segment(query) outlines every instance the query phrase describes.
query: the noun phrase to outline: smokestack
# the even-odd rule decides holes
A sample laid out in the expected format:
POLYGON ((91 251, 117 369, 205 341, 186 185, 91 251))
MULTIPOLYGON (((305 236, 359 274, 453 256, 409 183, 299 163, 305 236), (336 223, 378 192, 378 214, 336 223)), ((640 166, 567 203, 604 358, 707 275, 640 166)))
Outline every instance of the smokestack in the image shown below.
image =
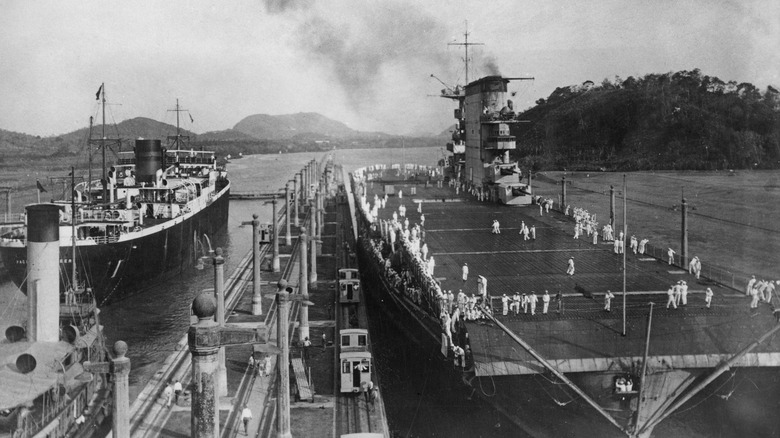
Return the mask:
POLYGON ((50 204, 34 204, 26 207, 27 215, 27 276, 28 318, 27 339, 32 342, 59 342, 59 336, 59 214, 60 210, 58 206, 50 204))

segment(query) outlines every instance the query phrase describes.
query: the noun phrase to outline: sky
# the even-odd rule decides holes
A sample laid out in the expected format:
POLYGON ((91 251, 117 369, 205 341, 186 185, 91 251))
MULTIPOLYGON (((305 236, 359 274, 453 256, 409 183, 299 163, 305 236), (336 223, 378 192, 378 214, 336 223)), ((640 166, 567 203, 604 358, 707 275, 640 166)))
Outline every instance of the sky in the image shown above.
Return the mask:
POLYGON ((763 91, 768 84, 780 89, 780 1, 681 0, 511 1, 280 0, 220 1, 0 0, 0 129, 45 136, 65 133, 87 126, 90 115, 100 117, 95 92, 105 82, 108 124, 140 116, 174 124, 176 98, 192 117, 182 116, 182 127, 198 133, 231 128, 248 115, 317 112, 359 130, 404 135, 440 132, 453 122, 453 102, 435 96, 444 88, 431 74, 450 86, 466 82, 463 47, 448 44, 463 41, 467 28, 470 42, 485 44, 469 48, 469 80, 497 72, 507 77, 531 77, 535 80, 510 82, 510 91, 516 91, 515 107, 523 110, 558 87, 591 81, 699 68, 703 74, 753 84, 763 91))

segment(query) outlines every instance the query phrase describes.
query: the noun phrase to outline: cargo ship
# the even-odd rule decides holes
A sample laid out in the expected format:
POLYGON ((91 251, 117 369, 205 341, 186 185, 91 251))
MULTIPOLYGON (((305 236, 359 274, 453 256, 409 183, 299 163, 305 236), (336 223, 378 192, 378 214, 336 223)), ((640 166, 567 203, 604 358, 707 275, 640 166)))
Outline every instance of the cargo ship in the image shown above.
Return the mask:
MULTIPOLYGON (((780 364, 780 326, 773 311, 780 304, 775 297, 751 310, 743 294, 728 286, 690 273, 685 255, 668 262, 640 253, 617 252, 619 238, 628 249, 628 235, 619 234, 625 224, 612 219, 615 237, 571 237, 578 219, 566 202, 565 183, 560 198, 535 196, 530 176, 523 173, 513 154, 517 144, 508 127, 519 120, 507 100, 508 77, 488 76, 469 83, 456 93, 444 89, 443 97, 458 101, 456 143, 450 147, 453 157, 436 165, 377 163, 356 170, 350 174, 359 234, 358 254, 369 308, 378 309, 370 318, 384 318, 410 337, 423 358, 432 353, 439 357, 439 375, 451 385, 461 386, 465 397, 479 397, 531 436, 618 436, 641 437, 673 435, 665 426, 670 416, 704 396, 729 383, 737 369, 775 375, 780 364), (685 283, 685 298, 671 307, 667 303, 668 289, 681 290, 685 283)), ((747 421, 737 426, 765 437, 774 426, 747 421)))
MULTIPOLYGON (((31 437, 93 437, 96 429, 111 412, 112 383, 108 376, 90 371, 89 362, 97 364, 109 362, 107 350, 94 298, 89 289, 77 290, 65 297, 60 296, 59 277, 56 267, 59 262, 59 207, 51 204, 36 204, 27 207, 29 226, 27 251, 29 261, 26 265, 29 285, 27 296, 27 319, 23 322, 11 312, 4 312, 0 327, 7 337, 0 345, 0 437, 26 438, 31 437)), ((121 350, 124 343, 117 343, 121 350)))
MULTIPOLYGON (((106 150, 110 141, 105 134, 105 87, 101 86, 104 119, 102 138, 92 142, 99 144, 103 154, 102 178, 74 184, 70 199, 52 200, 61 209, 60 224, 62 289, 77 288, 85 281, 94 291, 99 304, 119 298, 157 279, 182 273, 210 249, 210 239, 225 229, 228 216, 230 183, 225 169, 218 166, 214 151, 198 151, 188 146, 188 137, 181 134, 178 115, 181 110, 177 102, 177 133, 169 137, 166 148, 159 139, 135 139, 132 152, 119 152, 114 165, 106 164, 106 150), (72 254, 69 247, 75 232, 76 251, 72 254)), ((4 224, 0 238, 0 256, 13 281, 25 292, 27 230, 26 218, 22 217, 15 222, 4 224)))

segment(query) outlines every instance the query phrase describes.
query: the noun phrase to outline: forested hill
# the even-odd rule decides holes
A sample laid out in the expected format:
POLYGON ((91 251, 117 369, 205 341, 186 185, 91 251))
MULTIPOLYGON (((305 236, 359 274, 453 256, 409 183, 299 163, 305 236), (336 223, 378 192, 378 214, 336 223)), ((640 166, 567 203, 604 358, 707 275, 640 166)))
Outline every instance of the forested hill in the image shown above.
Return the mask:
POLYGON ((715 77, 705 76, 696 70, 663 74, 649 74, 641 78, 606 80, 599 84, 588 81, 579 86, 557 88, 547 99, 539 99, 534 107, 522 113, 522 118, 531 121, 513 128, 521 158, 528 164, 538 168, 633 170, 672 169, 775 168, 780 168, 780 93, 770 85, 763 91, 748 83, 725 82, 715 77))

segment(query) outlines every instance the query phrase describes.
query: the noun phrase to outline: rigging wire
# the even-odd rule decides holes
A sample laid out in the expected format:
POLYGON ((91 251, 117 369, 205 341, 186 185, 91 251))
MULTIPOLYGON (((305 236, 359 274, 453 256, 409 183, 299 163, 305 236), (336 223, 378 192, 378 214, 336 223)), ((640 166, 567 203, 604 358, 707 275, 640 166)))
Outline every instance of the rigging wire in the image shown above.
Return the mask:
MULTIPOLYGON (((406 435, 407 438, 410 436, 413 425, 419 412, 420 406, 425 393, 425 392, 430 375, 430 367, 425 367, 426 371, 426 376, 422 390, 419 397, 417 406, 413 417, 406 435)), ((430 362, 431 356, 433 355, 432 351, 429 355, 428 359, 430 362)))
MULTIPOLYGON (((682 414, 691 410, 695 408, 710 398, 715 395, 722 396, 715 393, 732 380, 733 380, 737 370, 733 370, 729 378, 722 384, 717 388, 713 390, 710 394, 700 400, 696 403, 689 407, 683 410, 678 410, 671 415, 676 416, 682 414)), ((733 389, 725 398, 721 397, 727 400, 735 390, 733 389)))
MULTIPOLYGON (((543 384, 536 379, 533 379, 539 386, 557 405, 562 407, 567 405, 571 403, 575 399, 569 393, 565 391, 565 387, 556 386, 563 390, 566 395, 569 396, 569 400, 565 402, 559 400, 545 388, 543 384)), ((544 375, 544 373, 537 374, 540 375, 551 383, 555 385, 560 385, 564 382, 559 383, 555 382, 544 375)))

